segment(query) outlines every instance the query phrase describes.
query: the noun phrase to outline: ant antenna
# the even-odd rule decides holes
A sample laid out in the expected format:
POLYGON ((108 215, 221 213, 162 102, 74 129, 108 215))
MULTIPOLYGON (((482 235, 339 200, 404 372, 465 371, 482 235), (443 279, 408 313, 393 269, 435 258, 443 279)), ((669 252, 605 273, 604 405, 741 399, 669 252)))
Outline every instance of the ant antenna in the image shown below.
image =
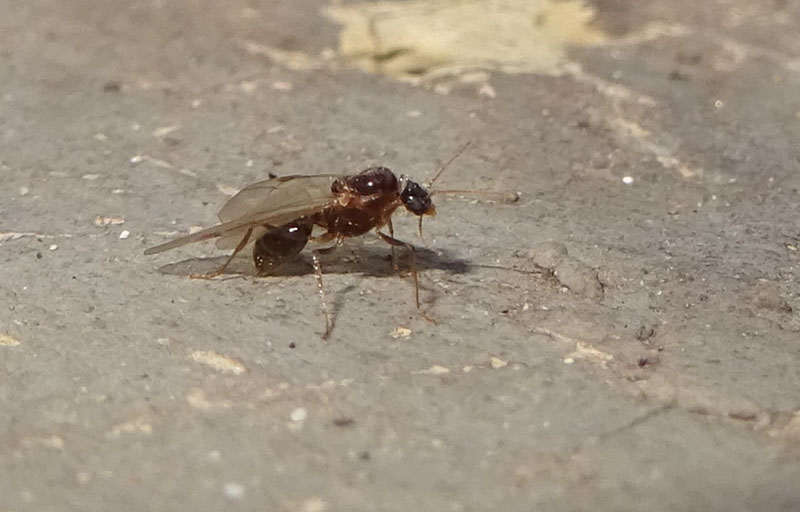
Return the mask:
POLYGON ((430 189, 434 183, 448 166, 468 148, 472 143, 472 141, 468 141, 465 145, 460 148, 452 157, 443 164, 441 166, 436 173, 430 180, 427 185, 427 189, 430 189))
MULTIPOLYGON (((459 149, 451 158, 441 165, 435 174, 430 180, 426 188, 429 192, 434 183, 448 166, 468 148, 472 143, 471 139, 459 149)), ((422 227, 423 216, 419 216, 418 230, 420 238, 424 244, 425 242, 423 234, 422 227)))

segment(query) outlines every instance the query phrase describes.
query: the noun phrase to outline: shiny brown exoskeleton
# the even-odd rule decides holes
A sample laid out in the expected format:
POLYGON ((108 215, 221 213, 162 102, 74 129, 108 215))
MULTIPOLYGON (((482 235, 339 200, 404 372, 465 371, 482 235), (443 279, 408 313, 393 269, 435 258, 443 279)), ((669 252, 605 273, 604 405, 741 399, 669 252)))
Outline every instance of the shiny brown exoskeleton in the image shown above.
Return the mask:
MULTIPOLYGON (((398 177, 386 167, 372 167, 354 175, 289 176, 271 179, 249 185, 228 201, 219 212, 221 224, 148 249, 145 254, 155 254, 189 243, 216 238, 218 248, 233 248, 233 253, 219 269, 209 274, 192 276, 200 278, 211 278, 222 274, 233 258, 253 240, 253 257, 258 275, 268 275, 281 265, 295 258, 310 240, 316 242, 334 242, 330 247, 314 249, 312 255, 316 277, 326 321, 325 339, 331 333, 332 325, 322 283, 322 274, 318 256, 335 248, 346 238, 362 235, 374 229, 379 237, 393 247, 402 246, 410 251, 416 304, 419 308, 419 292, 413 245, 394 238, 391 216, 401 205, 416 216, 422 216, 436 214, 429 190, 404 176, 398 177), (325 231, 315 237, 312 232, 315 226, 325 231), (386 225, 389 235, 380 231, 386 225)), ((464 150, 465 147, 441 167, 430 183, 434 181, 449 163, 464 150)))

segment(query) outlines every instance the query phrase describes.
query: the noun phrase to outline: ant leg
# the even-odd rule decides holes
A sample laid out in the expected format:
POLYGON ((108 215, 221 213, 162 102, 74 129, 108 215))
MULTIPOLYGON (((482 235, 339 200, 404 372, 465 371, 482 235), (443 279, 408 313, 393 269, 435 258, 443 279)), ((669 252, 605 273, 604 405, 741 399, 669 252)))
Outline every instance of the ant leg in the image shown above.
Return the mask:
MULTIPOLYGON (((391 249, 392 265, 394 271, 397 272, 399 269, 397 262, 395 249, 395 245, 391 245, 391 249)), ((389 236, 394 239, 394 233, 393 226, 391 218, 389 218, 388 223, 389 236)))
POLYGON ((340 245, 338 244, 331 247, 312 250, 312 258, 316 281, 321 300, 322 309, 326 322, 326 330, 322 337, 323 340, 327 340, 333 328, 333 324, 326 297, 323 284, 321 265, 319 259, 319 255, 328 253, 340 245))
POLYGON ((233 252, 221 267, 212 272, 203 274, 190 274, 189 278, 196 279, 211 279, 223 274, 225 269, 231 262, 236 255, 238 253, 247 245, 253 230, 252 226, 247 231, 241 241, 237 245, 233 252))
MULTIPOLYGON (((336 239, 338 236, 330 232, 327 232, 317 236, 309 236, 309 240, 316 243, 324 243, 336 239)), ((341 245, 341 241, 337 241, 337 245, 341 245)), ((327 249, 321 249, 324 251, 327 249)))
POLYGON ((420 308, 418 276, 415 259, 415 249, 413 245, 386 235, 378 231, 377 233, 382 240, 392 246, 404 247, 408 249, 409 251, 411 262, 411 268, 415 289, 415 301, 417 308, 420 308))

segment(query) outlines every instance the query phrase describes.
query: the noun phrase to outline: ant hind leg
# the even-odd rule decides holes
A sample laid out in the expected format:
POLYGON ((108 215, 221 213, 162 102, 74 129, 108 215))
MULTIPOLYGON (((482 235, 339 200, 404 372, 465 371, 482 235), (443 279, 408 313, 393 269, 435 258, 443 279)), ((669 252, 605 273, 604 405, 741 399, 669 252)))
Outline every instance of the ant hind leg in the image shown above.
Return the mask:
POLYGON ((212 272, 201 274, 193 273, 188 276, 192 279, 211 279, 223 274, 228 265, 229 265, 235 256, 247 245, 253 230, 252 226, 247 231, 241 241, 237 245, 233 252, 223 265, 216 270, 212 272))
POLYGON ((333 320, 328 305, 324 289, 323 280, 322 269, 319 257, 321 255, 329 253, 340 245, 337 239, 337 244, 330 247, 315 249, 312 250, 312 258, 315 276, 319 294, 320 295, 322 311, 325 317, 326 325, 325 333, 322 335, 323 341, 328 339, 333 328, 333 320))

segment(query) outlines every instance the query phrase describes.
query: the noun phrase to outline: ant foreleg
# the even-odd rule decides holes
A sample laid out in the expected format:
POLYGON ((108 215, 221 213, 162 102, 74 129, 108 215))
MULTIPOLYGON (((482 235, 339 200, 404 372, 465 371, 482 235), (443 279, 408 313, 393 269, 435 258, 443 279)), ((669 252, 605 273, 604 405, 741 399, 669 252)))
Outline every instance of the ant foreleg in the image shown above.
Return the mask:
POLYGON ((237 254, 247 245, 253 230, 252 226, 247 231, 241 241, 239 242, 230 256, 221 267, 214 271, 209 273, 199 274, 193 273, 188 276, 192 279, 211 279, 223 274, 226 268, 237 254))
POLYGON ((393 238, 395 237, 388 236, 378 231, 376 231, 379 237, 385 242, 393 247, 404 247, 409 250, 410 258, 411 268, 415 289, 415 299, 416 307, 420 309, 419 287, 415 256, 415 249, 413 245, 409 243, 393 238))

